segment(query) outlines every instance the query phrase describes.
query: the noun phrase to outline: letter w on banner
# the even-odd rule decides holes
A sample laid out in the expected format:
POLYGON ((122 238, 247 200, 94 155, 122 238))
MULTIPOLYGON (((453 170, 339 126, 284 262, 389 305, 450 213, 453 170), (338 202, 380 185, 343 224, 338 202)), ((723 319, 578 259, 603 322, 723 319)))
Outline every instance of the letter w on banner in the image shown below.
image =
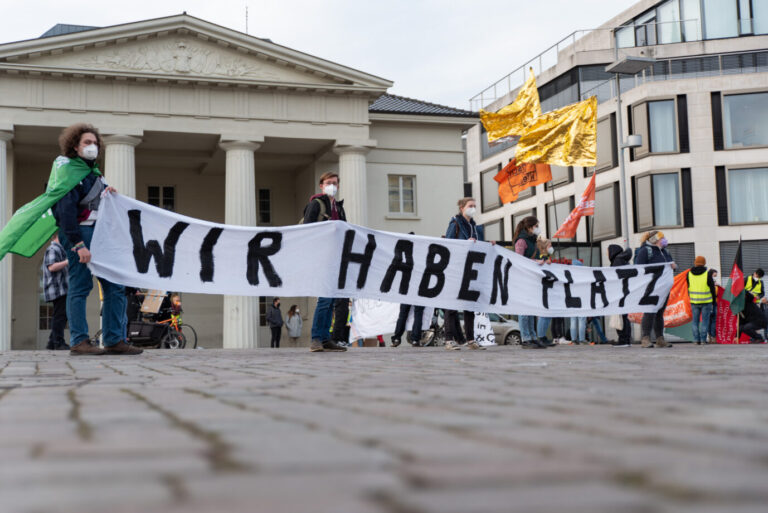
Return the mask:
POLYGON ((594 215, 595 201, 595 173, 592 177, 579 202, 566 219, 562 225, 552 237, 555 238, 575 238, 578 225, 582 216, 594 215))

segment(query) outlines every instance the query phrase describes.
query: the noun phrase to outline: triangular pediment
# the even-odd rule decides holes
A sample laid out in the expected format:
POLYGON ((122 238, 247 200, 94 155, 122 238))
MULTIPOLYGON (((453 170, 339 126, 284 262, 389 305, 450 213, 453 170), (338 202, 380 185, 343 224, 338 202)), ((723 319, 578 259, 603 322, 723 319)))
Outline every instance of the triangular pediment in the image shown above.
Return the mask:
POLYGON ((201 81, 250 83, 283 86, 300 86, 323 88, 342 87, 346 89, 381 90, 391 86, 389 81, 251 36, 227 29, 187 15, 171 17, 85 31, 77 33, 0 45, 0 66, 14 66, 23 69, 49 70, 89 74, 183 79, 201 81))

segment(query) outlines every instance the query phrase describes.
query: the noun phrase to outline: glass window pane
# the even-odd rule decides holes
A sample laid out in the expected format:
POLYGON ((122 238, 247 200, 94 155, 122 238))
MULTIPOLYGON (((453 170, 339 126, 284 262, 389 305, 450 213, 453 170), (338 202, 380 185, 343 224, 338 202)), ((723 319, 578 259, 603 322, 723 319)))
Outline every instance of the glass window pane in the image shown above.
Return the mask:
POLYGON ((650 151, 654 153, 663 152, 672 152, 677 151, 677 138, 675 118, 675 102, 671 100, 649 102, 650 130, 650 151))
POLYGON ((403 176, 402 179, 402 186, 404 191, 407 190, 413 191, 413 184, 414 178, 410 176, 403 176))
POLYGON ((495 168, 484 172, 481 175, 482 211, 484 211, 501 206, 501 203, 498 192, 498 183, 492 178, 497 174, 497 170, 495 168))
POLYGON ((754 0, 752 3, 753 28, 754 34, 768 34, 768 2, 761 0, 754 0))
POLYGON ((414 202, 411 200, 404 199, 403 202, 403 212, 408 213, 414 213, 414 202))
MULTIPOLYGON (((752 34, 752 22, 750 8, 750 0, 739 0, 739 26, 740 34, 752 34)), ((756 3, 760 3, 760 0, 756 0, 756 3)))
POLYGON ((736 0, 702 0, 704 11, 704 35, 706 39, 712 39, 734 37, 738 37, 738 20, 736 0))
POLYGON ((677 173, 671 173, 669 174, 659 174, 653 175, 653 202, 655 226, 677 226, 681 224, 680 215, 680 199, 679 178, 677 173))
POLYGON ((681 16, 684 21, 683 24, 684 36, 686 41, 697 41, 702 39, 701 22, 701 17, 700 0, 681 0, 682 11, 681 16))
POLYGON ((658 28, 659 42, 662 44, 681 42, 680 18, 679 5, 678 0, 670 0, 657 8, 658 16, 658 28))
POLYGON ((614 184, 610 187, 604 188, 596 191, 595 196, 595 210, 593 218, 594 225, 592 235, 595 240, 617 236, 618 230, 618 222, 616 214, 616 196, 617 184, 614 184))
POLYGON ((635 38, 634 27, 629 26, 616 31, 616 36, 617 46, 620 48, 635 47, 635 38))
POLYGON ((570 181, 570 176, 569 167, 560 166, 556 166, 552 165, 551 167, 550 165, 552 177, 551 185, 557 185, 567 183, 570 181))
POLYGON ((733 169, 728 171, 728 187, 730 214, 729 218, 732 223, 768 222, 768 201, 766 201, 766 191, 768 191, 768 168, 754 168, 752 169, 733 169))
MULTIPOLYGON (((570 213, 572 209, 570 201, 571 198, 567 198, 560 201, 553 205, 551 204, 547 206, 547 226, 548 228, 547 237, 551 238, 557 231, 570 213)), ((573 241, 573 238, 565 238, 563 239, 556 239, 562 241, 573 241)))
POLYGON ((597 125, 597 169, 601 170, 611 168, 615 166, 613 162, 613 153, 615 133, 612 129, 611 116, 599 121, 597 125))
POLYGON ((389 212, 396 213, 400 212, 400 201, 399 192, 390 190, 388 198, 389 198, 389 212))
POLYGON ((768 146, 768 93, 753 93, 738 95, 729 95, 724 97, 724 116, 725 144, 727 148, 735 148, 755 146, 768 146))
POLYGON ((643 230, 653 226, 653 211, 651 207, 652 194, 651 189, 651 176, 644 176, 636 179, 635 213, 637 217, 637 226, 639 230, 643 230))
POLYGON ((634 106, 632 110, 632 133, 636 135, 641 135, 642 139, 642 145, 633 150, 636 157, 647 155, 649 146, 648 127, 647 104, 644 103, 639 105, 634 106))
POLYGON ((484 224, 484 233, 486 241, 494 241, 503 240, 503 220, 499 220, 495 221, 484 224))

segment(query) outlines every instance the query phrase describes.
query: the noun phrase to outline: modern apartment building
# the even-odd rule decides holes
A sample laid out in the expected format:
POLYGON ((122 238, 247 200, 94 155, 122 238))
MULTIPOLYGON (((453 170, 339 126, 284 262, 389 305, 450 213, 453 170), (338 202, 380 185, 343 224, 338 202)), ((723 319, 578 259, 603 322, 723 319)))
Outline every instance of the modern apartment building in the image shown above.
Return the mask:
POLYGON ((493 177, 514 155, 513 143, 489 146, 482 126, 470 128, 467 138, 468 178, 481 205, 478 221, 484 224, 489 238, 511 240, 517 221, 528 214, 537 215, 547 236, 551 236, 576 203, 592 174, 597 172, 596 215, 580 225, 576 239, 559 244, 564 257, 589 259, 589 244, 594 246, 593 265, 609 265, 605 250, 610 243, 621 244, 622 203, 627 204, 630 246, 638 246, 642 232, 660 228, 670 240, 670 249, 682 270, 692 266, 695 255, 705 255, 710 267, 729 273, 740 237, 743 241, 745 271, 768 266, 768 0, 643 0, 588 34, 575 33, 492 85, 470 101, 472 109, 497 110, 513 101, 530 65, 536 73, 542 107, 545 112, 596 95, 598 99, 598 165, 594 168, 553 168, 552 182, 529 189, 516 202, 502 206, 493 177), (627 56, 656 59, 651 66, 636 74, 621 76, 621 136, 617 135, 617 90, 614 75, 605 71, 606 66, 627 56), (642 147, 620 150, 620 141, 633 134, 642 135, 642 147), (624 150, 626 190, 621 194, 619 156, 624 150))

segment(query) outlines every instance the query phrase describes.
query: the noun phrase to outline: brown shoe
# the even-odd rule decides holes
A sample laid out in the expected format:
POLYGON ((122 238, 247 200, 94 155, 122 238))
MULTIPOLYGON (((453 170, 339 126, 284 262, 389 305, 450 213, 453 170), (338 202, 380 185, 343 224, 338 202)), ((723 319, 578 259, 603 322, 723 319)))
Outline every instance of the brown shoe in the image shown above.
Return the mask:
POLYGON ((649 348, 653 347, 653 343, 648 335, 641 338, 641 347, 644 348, 649 348))
POLYGON ((137 355, 143 353, 143 350, 138 348, 123 341, 117 342, 117 344, 105 347, 105 354, 112 355, 137 355))
POLYGON ((70 355, 101 355, 105 354, 105 350, 97 346, 93 346, 88 339, 86 339, 75 345, 70 348, 70 355))
POLYGON ((672 344, 664 340, 663 337, 657 337, 656 342, 656 347, 659 348, 668 348, 672 347, 672 344))
POLYGON ((324 350, 323 346, 323 342, 318 339, 314 339, 311 341, 310 350, 312 352, 323 352, 324 350))

